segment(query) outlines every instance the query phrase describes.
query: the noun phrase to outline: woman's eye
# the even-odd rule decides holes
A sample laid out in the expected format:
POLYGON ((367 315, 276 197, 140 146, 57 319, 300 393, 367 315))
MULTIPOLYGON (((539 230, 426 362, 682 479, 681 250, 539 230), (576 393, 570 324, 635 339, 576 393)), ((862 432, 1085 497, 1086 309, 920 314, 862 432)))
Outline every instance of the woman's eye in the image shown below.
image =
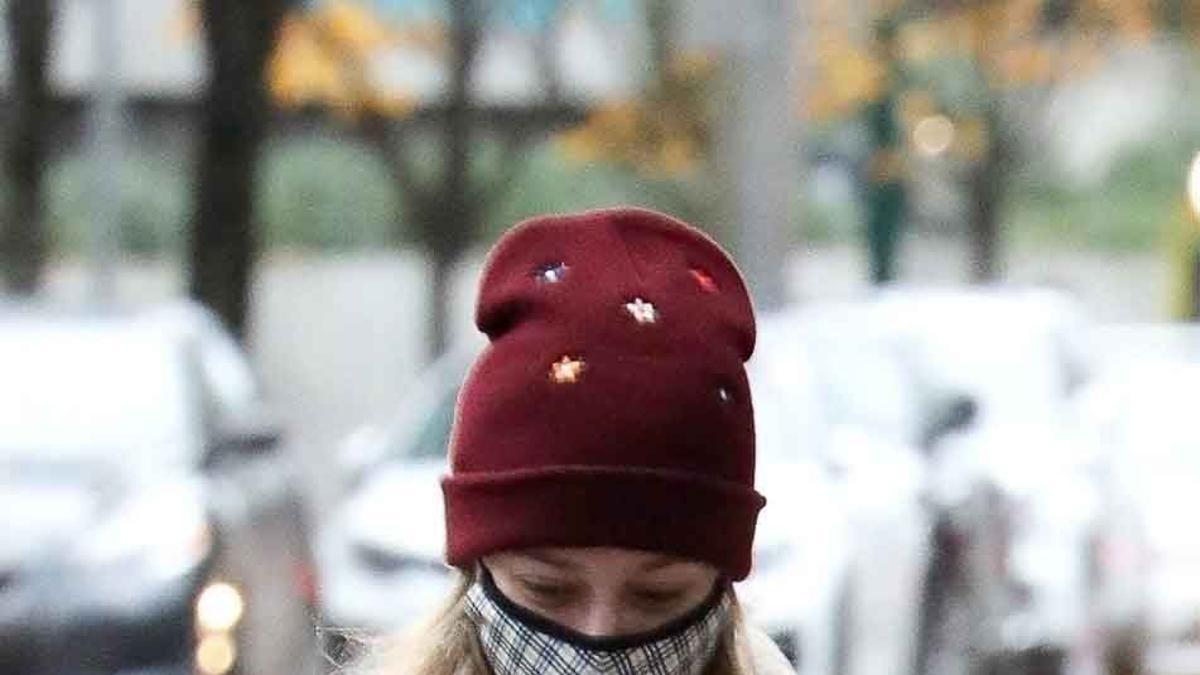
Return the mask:
POLYGON ((677 591, 664 591, 647 589, 635 591, 634 596, 639 602, 645 605, 662 607, 675 604, 681 599, 683 594, 677 591))
POLYGON ((571 594, 571 590, 569 587, 556 585, 525 582, 523 586, 527 593, 540 600, 546 602, 562 602, 569 598, 571 594))

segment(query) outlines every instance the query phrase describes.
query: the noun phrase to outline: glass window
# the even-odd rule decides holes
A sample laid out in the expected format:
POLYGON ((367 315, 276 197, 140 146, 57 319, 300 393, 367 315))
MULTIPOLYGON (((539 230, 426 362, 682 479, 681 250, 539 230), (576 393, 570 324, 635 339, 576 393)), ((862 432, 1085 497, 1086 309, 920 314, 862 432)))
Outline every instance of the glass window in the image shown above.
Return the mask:
POLYGON ((195 462, 202 448, 183 350, 173 342, 106 324, 63 323, 58 325, 13 322, 0 329, 0 457, 16 461, 109 459, 132 468, 162 463, 195 462))
POLYGON ((458 388, 456 387, 448 392, 433 409, 431 414, 421 421, 419 429, 411 446, 402 450, 402 455, 414 459, 438 459, 447 457, 449 438, 454 415, 458 388))

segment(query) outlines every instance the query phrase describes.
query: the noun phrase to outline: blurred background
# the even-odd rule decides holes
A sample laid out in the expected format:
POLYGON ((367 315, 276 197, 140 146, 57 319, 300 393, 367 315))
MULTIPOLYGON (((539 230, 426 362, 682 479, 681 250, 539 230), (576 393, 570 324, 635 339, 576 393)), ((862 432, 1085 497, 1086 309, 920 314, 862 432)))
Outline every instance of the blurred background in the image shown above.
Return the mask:
POLYGON ((1200 438, 1191 422, 1200 382, 1200 220, 1200 2, 1182 0, 294 0, 1 0, 0 116, 0 673, 176 673, 274 675, 335 671, 433 606, 452 584, 441 562, 440 475, 456 390, 482 340, 471 320, 481 257, 504 229, 530 215, 622 204, 656 207, 701 226, 735 254, 760 310, 760 346, 750 366, 759 432, 760 488, 770 500, 756 543, 756 573, 739 589, 747 609, 805 674, 1200 673, 1200 544, 1191 515, 1200 511, 1200 438))

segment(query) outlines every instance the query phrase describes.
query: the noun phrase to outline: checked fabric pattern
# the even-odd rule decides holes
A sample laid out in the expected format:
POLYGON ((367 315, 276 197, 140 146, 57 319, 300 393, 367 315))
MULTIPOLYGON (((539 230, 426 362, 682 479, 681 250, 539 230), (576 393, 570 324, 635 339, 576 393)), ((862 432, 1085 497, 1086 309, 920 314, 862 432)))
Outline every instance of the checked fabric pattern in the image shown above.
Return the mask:
POLYGON ((467 611, 477 626, 482 648, 494 675, 701 675, 714 654, 729 614, 731 601, 725 593, 701 618, 672 634, 617 649, 598 649, 581 646, 545 632, 510 614, 493 598, 480 582, 476 582, 467 593, 467 611))

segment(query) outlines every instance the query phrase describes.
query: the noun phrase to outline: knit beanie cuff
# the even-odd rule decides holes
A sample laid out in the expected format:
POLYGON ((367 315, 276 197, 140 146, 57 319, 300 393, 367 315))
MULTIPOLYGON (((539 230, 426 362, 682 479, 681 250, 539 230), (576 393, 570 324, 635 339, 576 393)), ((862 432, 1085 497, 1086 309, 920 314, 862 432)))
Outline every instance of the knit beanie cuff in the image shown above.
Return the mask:
POLYGON ((482 556, 497 551, 550 546, 572 547, 605 546, 661 552, 711 563, 736 581, 747 577, 751 567, 751 547, 757 517, 766 500, 754 490, 742 485, 680 471, 639 467, 559 466, 485 473, 459 473, 442 478, 448 531, 447 562, 457 567, 468 567, 482 556))

